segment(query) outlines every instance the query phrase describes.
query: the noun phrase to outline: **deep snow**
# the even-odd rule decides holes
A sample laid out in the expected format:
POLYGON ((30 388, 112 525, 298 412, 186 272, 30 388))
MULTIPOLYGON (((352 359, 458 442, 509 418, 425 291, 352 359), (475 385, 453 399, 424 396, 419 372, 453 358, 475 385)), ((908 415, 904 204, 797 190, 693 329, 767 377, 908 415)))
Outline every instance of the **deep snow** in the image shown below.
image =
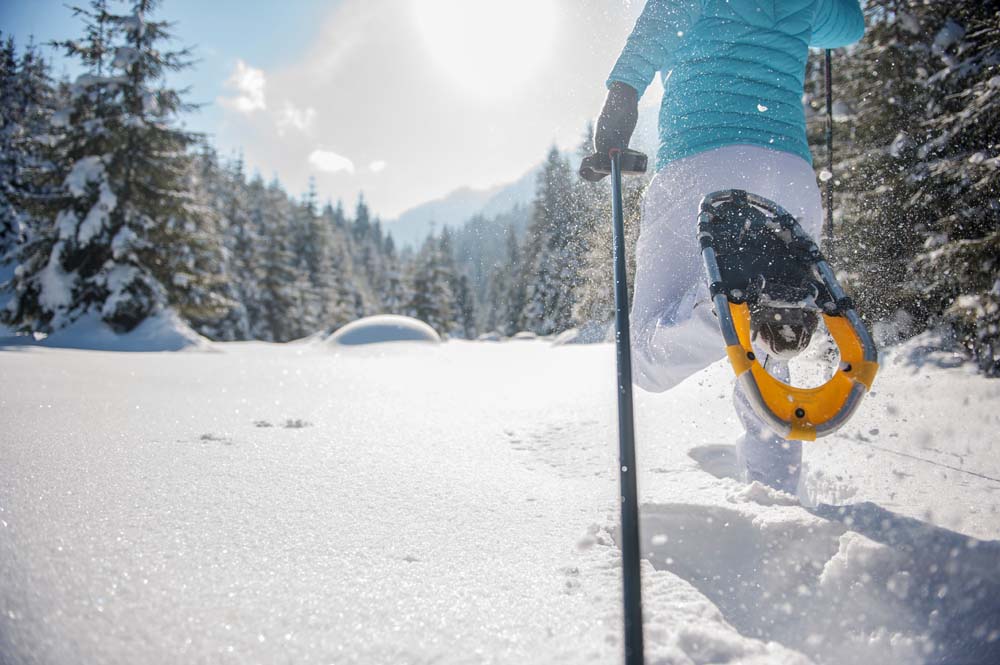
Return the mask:
MULTIPOLYGON (((608 344, 553 346, 543 341, 335 346, 318 341, 287 345, 214 344, 215 353, 114 353, 30 347, 0 350, 0 418, 0 661, 4 663, 614 663, 621 657, 613 348, 608 344)), ((946 354, 926 352, 917 341, 891 353, 863 411, 840 435, 806 446, 806 496, 816 507, 802 507, 791 497, 734 480, 730 444, 737 434, 728 369, 718 364, 664 395, 636 394, 648 663, 1000 662, 1000 457, 996 453, 1000 383, 983 379, 946 354)))

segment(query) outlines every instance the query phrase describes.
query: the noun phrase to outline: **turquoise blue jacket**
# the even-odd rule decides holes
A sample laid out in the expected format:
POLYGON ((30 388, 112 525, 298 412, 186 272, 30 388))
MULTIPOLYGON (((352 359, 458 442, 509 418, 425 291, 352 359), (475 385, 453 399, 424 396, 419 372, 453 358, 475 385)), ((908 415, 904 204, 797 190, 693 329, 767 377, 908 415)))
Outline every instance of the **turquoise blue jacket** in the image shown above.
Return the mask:
POLYGON ((659 119, 660 147, 657 157, 657 169, 673 160, 710 149, 733 144, 757 145, 797 154, 812 163, 807 142, 802 94, 808 47, 833 48, 856 42, 864 34, 864 17, 858 0, 648 0, 609 78, 630 85, 642 94, 659 71, 665 88, 659 119))

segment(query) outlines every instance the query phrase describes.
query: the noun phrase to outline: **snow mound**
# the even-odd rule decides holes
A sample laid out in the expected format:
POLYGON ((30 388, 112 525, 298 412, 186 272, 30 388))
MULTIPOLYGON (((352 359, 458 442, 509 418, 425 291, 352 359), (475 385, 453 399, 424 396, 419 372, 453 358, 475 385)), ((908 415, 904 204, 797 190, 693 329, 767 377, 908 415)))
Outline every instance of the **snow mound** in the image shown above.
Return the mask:
POLYGON ((122 334, 116 333, 95 313, 88 313, 69 325, 42 339, 37 340, 27 335, 11 337, 0 340, 0 344, 8 346, 38 346, 73 349, 124 352, 153 352, 210 349, 211 342, 194 331, 173 310, 165 310, 148 318, 130 332, 122 334))
POLYGON ((414 341, 419 342, 440 343, 441 339, 437 332, 429 325, 417 319, 395 315, 379 315, 360 319, 341 328, 329 338, 329 343, 337 345, 363 345, 390 342, 414 341))
POLYGON ((776 489, 766 486, 758 481, 754 481, 739 490, 728 495, 727 500, 731 503, 754 503, 766 506, 793 506, 800 504, 796 497, 776 489))

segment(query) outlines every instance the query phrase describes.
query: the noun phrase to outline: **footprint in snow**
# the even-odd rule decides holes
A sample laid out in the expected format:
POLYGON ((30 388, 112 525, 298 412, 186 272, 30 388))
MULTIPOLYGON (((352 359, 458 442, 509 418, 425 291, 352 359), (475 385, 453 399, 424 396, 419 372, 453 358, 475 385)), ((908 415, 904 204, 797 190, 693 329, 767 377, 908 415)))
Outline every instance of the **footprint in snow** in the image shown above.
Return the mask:
POLYGON ((655 568, 669 571, 693 585, 719 608, 728 622, 745 635, 781 643, 815 658, 818 662, 943 663, 998 663, 1000 654, 1000 541, 981 541, 917 520, 897 515, 871 502, 845 506, 820 505, 813 509, 759 508, 748 511, 713 505, 653 504, 641 507, 641 550, 655 568))
POLYGON ((718 444, 697 447, 690 450, 687 455, 694 460, 701 469, 719 479, 727 478, 737 480, 739 479, 736 457, 735 447, 731 445, 718 444))

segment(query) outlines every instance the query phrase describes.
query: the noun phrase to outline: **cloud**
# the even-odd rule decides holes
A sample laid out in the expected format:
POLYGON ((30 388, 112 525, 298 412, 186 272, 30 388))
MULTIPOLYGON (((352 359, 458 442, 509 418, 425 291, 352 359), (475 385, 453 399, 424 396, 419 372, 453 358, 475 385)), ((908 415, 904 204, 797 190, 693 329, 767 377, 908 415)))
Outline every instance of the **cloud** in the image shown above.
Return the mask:
POLYGON ((387 164, 385 161, 381 160, 370 162, 369 169, 372 173, 378 173, 382 171, 386 168, 387 164))
POLYGON ((353 174, 355 170, 353 162, 347 158, 330 151, 316 149, 312 151, 308 158, 309 164, 321 171, 328 173, 337 173, 342 171, 353 174))
POLYGON ((263 70, 252 67, 242 60, 238 59, 234 70, 225 83, 225 87, 234 90, 238 93, 236 97, 220 97, 219 101, 224 107, 248 114, 258 110, 266 109, 265 91, 266 79, 263 70))
POLYGON ((301 109, 286 101, 278 114, 277 123, 279 135, 283 135, 288 128, 293 128, 303 132, 308 131, 311 127, 316 116, 316 110, 311 107, 301 109))

